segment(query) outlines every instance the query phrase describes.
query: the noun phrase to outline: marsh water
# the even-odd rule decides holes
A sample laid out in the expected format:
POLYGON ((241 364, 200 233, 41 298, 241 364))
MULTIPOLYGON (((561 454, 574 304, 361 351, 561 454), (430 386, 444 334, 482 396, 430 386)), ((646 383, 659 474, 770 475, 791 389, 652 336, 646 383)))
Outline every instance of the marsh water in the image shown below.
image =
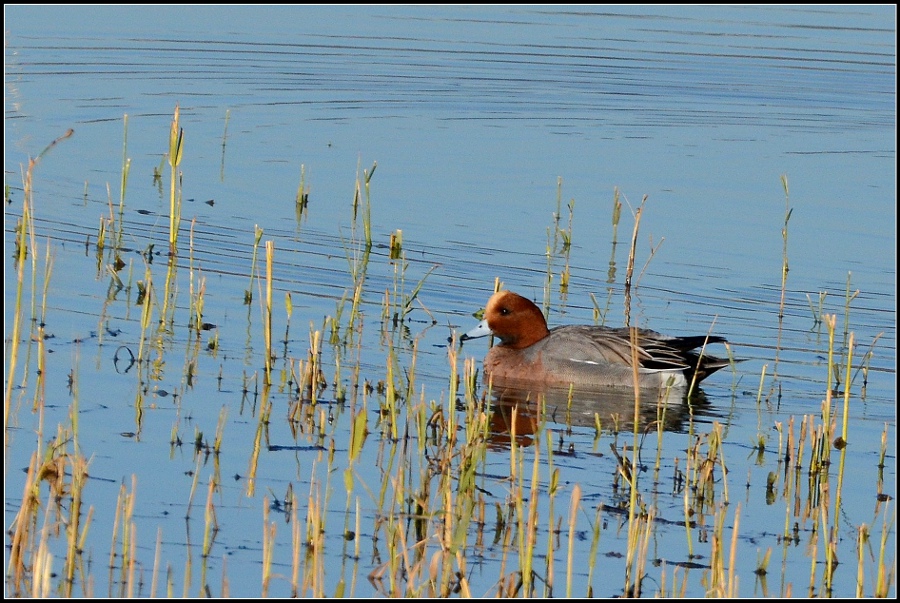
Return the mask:
MULTIPOLYGON (((881 533, 886 533, 888 567, 895 567, 896 409, 896 9, 892 6, 800 7, 402 7, 68 7, 6 6, 4 315, 6 356, 5 515, 8 530, 19 512, 30 457, 64 430, 66 447, 90 459, 83 505, 92 509, 74 593, 148 596, 155 566, 177 595, 291 595, 296 521, 283 505, 292 491, 303 521, 322 526, 315 576, 299 594, 371 596, 406 592, 386 575, 395 555, 440 550, 432 533, 399 552, 386 545, 403 502, 384 506, 405 470, 392 464, 397 443, 429 451, 413 424, 402 438, 383 424, 392 379, 410 386, 397 416, 419 404, 441 414, 466 414, 451 378, 487 352, 486 339, 458 344, 498 280, 547 308, 550 323, 632 324, 670 334, 722 334, 740 362, 703 382, 702 403, 676 408, 645 437, 646 503, 657 515, 643 592, 674 593, 673 574, 691 596, 704 596, 715 556, 711 514, 685 530, 685 497, 676 479, 687 449, 717 432, 728 471, 716 476, 740 596, 849 595, 873 593, 881 533), (816 496, 790 504, 767 497, 767 478, 779 473, 787 426, 821 414, 828 387, 828 330, 821 316, 837 315, 836 356, 846 359, 853 334, 847 446, 840 465, 842 501, 834 519, 841 561, 826 589, 816 496), (154 341, 152 372, 131 365, 145 336, 137 281, 166 282, 170 200, 169 131, 177 105, 184 136, 179 182, 183 201, 170 328, 154 341), (28 160, 35 157, 33 227, 22 300, 18 302, 15 251, 28 160), (110 560, 111 548, 123 555, 122 528, 115 529, 121 489, 133 492, 135 580, 110 560), (266 242, 272 250, 274 388, 263 397, 266 242), (309 358, 318 332, 325 386, 310 400, 297 400, 292 371, 309 358), (640 206, 634 279, 625 305, 628 250, 640 206), (18 311, 25 321, 14 375, 10 373, 12 325, 18 311), (203 556, 204 506, 214 504, 217 529, 203 556), (369 435, 359 450, 350 435, 358 412, 368 416, 369 435), (373 244, 362 279, 359 273, 365 219, 373 244), (754 571, 766 550, 774 551, 768 579, 754 571), (191 328, 201 286, 203 330, 191 328), (265 519, 278 522, 274 543, 264 540, 265 519), (873 531, 866 545, 856 546, 862 525, 873 531), (618 229, 613 228, 614 199, 622 204, 618 229), (349 323, 353 295, 358 295, 359 316, 349 323), (214 455, 206 444, 223 435, 214 455)), ((523 406, 515 439, 496 423, 476 479, 490 514, 510 504, 510 457, 558 476, 559 495, 541 487, 532 493, 547 524, 537 527, 539 594, 563 595, 566 560, 575 557, 572 595, 621 596, 626 558, 621 502, 612 415, 630 435, 628 403, 555 400, 544 410, 523 406), (570 493, 582 492, 576 538, 567 538, 570 493)), ((463 545, 465 585, 473 595, 493 595, 523 549, 502 541, 463 545)), ((59 573, 65 539, 49 539, 59 573)), ((496 399, 492 417, 504 418, 504 401, 496 399)), ((845 380, 836 385, 840 422, 845 380)))

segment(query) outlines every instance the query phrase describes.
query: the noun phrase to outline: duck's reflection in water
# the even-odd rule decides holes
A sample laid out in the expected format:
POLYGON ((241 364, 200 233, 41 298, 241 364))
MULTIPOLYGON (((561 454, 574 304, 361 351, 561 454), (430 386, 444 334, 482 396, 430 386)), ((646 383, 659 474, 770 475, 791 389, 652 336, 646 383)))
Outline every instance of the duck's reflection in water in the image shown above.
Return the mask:
MULTIPOLYGON (((504 383, 491 387, 490 445, 496 448, 508 448, 514 436, 517 446, 531 446, 542 424, 569 427, 587 427, 612 432, 633 432, 635 412, 635 392, 623 388, 579 389, 525 386, 504 383)), ((688 399, 684 388, 668 390, 641 390, 638 411, 639 431, 684 431, 688 422, 706 419, 714 414, 705 394, 697 389, 688 399)))

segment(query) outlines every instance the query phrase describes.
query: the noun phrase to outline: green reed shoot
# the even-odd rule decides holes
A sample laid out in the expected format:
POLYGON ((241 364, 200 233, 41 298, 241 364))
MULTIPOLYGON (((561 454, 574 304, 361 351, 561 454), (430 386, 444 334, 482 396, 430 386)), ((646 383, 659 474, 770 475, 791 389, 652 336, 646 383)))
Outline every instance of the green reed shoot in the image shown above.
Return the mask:
MULTIPOLYGON (((613 208, 611 218, 612 224, 611 253, 607 275, 607 284, 611 285, 615 283, 616 279, 616 268, 617 232, 618 226, 621 216, 622 203, 619 199, 620 195, 618 187, 615 187, 613 193, 613 208)), ((612 294, 612 288, 608 287, 608 292, 611 297, 612 294)))
MULTIPOLYGON (((353 293, 351 303, 350 314, 345 333, 348 344, 352 343, 354 334, 359 323, 360 315, 360 309, 362 305, 362 299, 370 255, 371 253, 371 248, 367 247, 361 250, 350 251, 345 245, 353 286, 353 293)), ((338 314, 342 313, 342 308, 339 308, 338 314)))
MULTIPOLYGON (((363 182, 361 183, 358 174, 357 176, 356 183, 352 205, 352 222, 354 232, 356 230, 358 212, 362 211, 363 228, 364 232, 365 250, 371 249, 372 244, 371 221, 371 195, 370 183, 375 171, 377 167, 377 162, 373 162, 372 170, 363 170, 363 182), (360 209, 360 204, 364 205, 360 209)), ((357 175, 359 172, 359 164, 357 170, 357 175)))
MULTIPOLYGON (((350 242, 345 242, 344 247, 353 285, 353 294, 350 315, 346 330, 347 343, 351 342, 359 319, 359 313, 362 302, 363 289, 366 277, 371 250, 371 243, 370 234, 365 242, 358 238, 357 217, 361 195, 361 183, 357 175, 352 206, 352 217, 351 238, 350 242)), ((367 195, 366 202, 366 207, 370 208, 370 199, 367 195)), ((342 305, 338 310, 338 315, 342 314, 342 305)), ((371 177, 371 173, 366 175, 368 181, 371 177)), ((376 167, 372 167, 373 174, 376 167)), ((359 165, 356 172, 359 173, 359 165)), ((366 210, 366 216, 370 212, 366 210)), ((367 184, 367 194, 369 189, 367 184)), ((368 232, 369 227, 365 227, 368 232)))
POLYGON ((131 159, 127 155, 128 116, 124 113, 123 122, 123 148, 122 167, 120 185, 119 212, 119 219, 118 226, 116 230, 117 235, 115 245, 117 252, 121 247, 123 242, 124 226, 124 214, 125 200, 131 163, 131 159))
POLYGON ((273 360, 272 337, 272 325, 273 315, 272 302, 273 278, 274 241, 268 240, 265 245, 266 255, 266 284, 264 308, 263 327, 263 331, 265 346, 265 376, 267 385, 271 384, 271 373, 273 360))
POLYGON ((568 292, 570 277, 570 256, 572 243, 574 208, 575 200, 571 199, 567 206, 569 211, 568 228, 560 232, 562 239, 562 252, 564 260, 564 265, 560 274, 560 294, 565 296, 568 292))
MULTIPOLYGON (((393 293, 385 296, 382 319, 384 323, 390 323, 391 329, 402 337, 405 331, 397 328, 402 326, 427 279, 438 267, 437 265, 431 267, 419 281, 410 293, 406 293, 406 272, 408 265, 402 247, 402 231, 397 231, 391 238, 391 260, 394 268, 393 287, 393 293), (396 258, 393 256, 396 248, 396 258)), ((387 324, 383 325, 387 328, 387 324)))
POLYGON ((205 287, 205 277, 198 276, 195 290, 194 265, 194 228, 196 219, 192 219, 189 235, 189 297, 191 301, 191 318, 188 323, 193 326, 198 341, 200 338, 201 332, 204 327, 203 315, 205 287))
POLYGON ((884 334, 884 332, 880 332, 874 337, 867 350, 863 356, 857 369, 852 378, 851 382, 855 380, 861 371, 863 375, 863 381, 861 386, 860 397, 862 400, 866 400, 866 390, 869 370, 871 361, 874 356, 874 349, 877 342, 884 334))
POLYGON ((811 298, 809 294, 806 294, 814 322, 813 324, 813 328, 821 324, 822 320, 823 308, 827 292, 821 291, 818 295, 818 305, 814 306, 811 298))
POLYGON ((646 201, 648 197, 644 194, 640 206, 633 212, 634 216, 634 226, 629 249, 629 255, 626 267, 625 286, 627 292, 631 288, 634 270, 635 256, 637 237, 639 231, 640 221, 646 201))
POLYGON ((559 248, 559 239, 561 231, 560 227, 561 213, 562 185, 562 178, 558 176, 557 183, 556 211, 553 214, 553 225, 552 223, 553 236, 552 253, 555 254, 559 248))
POLYGON ((389 256, 391 260, 396 260, 400 259, 403 247, 403 239, 402 230, 399 229, 390 234, 389 256))
POLYGON ((100 221, 97 235, 96 252, 97 265, 96 268, 98 277, 99 277, 103 261, 103 252, 106 246, 106 237, 109 221, 105 216, 100 216, 100 221))
POLYGON ((169 140, 168 162, 171 168, 170 189, 170 229, 169 233, 170 255, 175 256, 178 230, 180 226, 181 208, 181 191, 177 184, 180 180, 177 169, 182 159, 183 151, 184 133, 179 124, 180 109, 177 103, 170 129, 169 140))
POLYGON ((363 211, 363 223, 366 249, 371 248, 372 244, 371 217, 371 192, 370 183, 375 171, 377 167, 377 162, 373 162, 373 166, 369 172, 364 171, 365 193, 365 205, 363 211))
POLYGON ((839 384, 839 380, 837 368, 834 362, 834 344, 836 321, 836 315, 824 315, 823 319, 827 328, 828 336, 827 370, 825 398, 823 404, 823 422, 830 425, 832 412, 832 397, 839 384))
POLYGON ((543 311, 546 318, 549 314, 549 309, 551 290, 555 269, 555 261, 559 258, 563 261, 563 265, 560 269, 559 276, 559 293, 564 300, 567 294, 570 277, 569 259, 571 250, 574 209, 574 199, 570 200, 567 206, 569 210, 568 228, 561 228, 562 192, 562 178, 558 178, 557 185, 556 211, 552 213, 551 226, 547 228, 547 242, 545 250, 545 255, 547 264, 543 295, 543 311))
POLYGON ((632 289, 632 284, 637 238, 639 230, 640 220, 647 197, 645 194, 642 199, 641 204, 634 213, 634 225, 629 252, 624 287, 624 326, 630 326, 630 318, 632 289))
POLYGON ((284 340, 283 339, 284 347, 284 357, 288 358, 288 346, 290 338, 289 334, 290 328, 290 324, 293 312, 292 296, 290 292, 285 292, 285 308, 286 322, 284 340))
POLYGON ((850 303, 858 296, 860 292, 858 289, 851 294, 851 281, 852 273, 848 272, 847 276, 844 309, 843 341, 844 345, 841 347, 846 347, 848 338, 850 319, 850 303))
POLYGON ((254 230, 254 240, 251 259, 249 286, 244 293, 244 304, 249 306, 252 301, 253 297, 253 288, 255 275, 257 274, 257 261, 259 245, 264 232, 258 225, 255 225, 254 230))
POLYGON ((788 224, 793 210, 790 206, 789 188, 787 175, 782 175, 780 180, 785 194, 785 211, 784 220, 781 232, 783 241, 781 280, 781 290, 778 315, 778 329, 773 367, 773 377, 777 379, 779 355, 781 350, 781 341, 783 333, 784 310, 785 304, 787 280, 789 271, 788 248, 788 224))

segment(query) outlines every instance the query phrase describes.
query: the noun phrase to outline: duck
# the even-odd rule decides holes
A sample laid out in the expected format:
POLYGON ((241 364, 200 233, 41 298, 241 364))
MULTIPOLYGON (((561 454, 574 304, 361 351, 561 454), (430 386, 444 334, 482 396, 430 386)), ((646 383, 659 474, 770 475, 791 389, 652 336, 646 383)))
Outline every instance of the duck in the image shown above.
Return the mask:
MULTIPOLYGON (((492 335, 499 341, 489 349, 483 361, 483 379, 486 383, 586 388, 611 387, 634 387, 631 328, 593 325, 566 325, 549 328, 543 313, 530 299, 508 290, 502 290, 493 294, 488 301, 480 323, 460 337, 461 342, 492 335)), ((725 338, 713 335, 689 336, 668 336, 649 329, 636 328, 636 336, 638 368, 637 372, 640 388, 684 388, 695 381, 699 382, 732 362, 705 353, 706 344, 727 343, 725 338)))

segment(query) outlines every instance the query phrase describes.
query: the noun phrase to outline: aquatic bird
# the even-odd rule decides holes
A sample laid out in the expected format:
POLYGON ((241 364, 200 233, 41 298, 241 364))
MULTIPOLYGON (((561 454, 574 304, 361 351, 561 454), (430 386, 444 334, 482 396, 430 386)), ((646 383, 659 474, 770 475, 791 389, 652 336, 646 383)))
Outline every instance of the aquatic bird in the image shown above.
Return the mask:
MULTIPOLYGON (((558 326, 550 330, 540 309, 531 300, 507 290, 494 293, 486 305, 482 322, 461 337, 461 341, 492 335, 500 341, 488 351, 483 361, 484 378, 494 383, 550 386, 601 387, 634 387, 631 329, 589 325, 558 326)), ((695 336, 679 337, 667 336, 648 329, 636 329, 637 342, 638 377, 641 388, 683 387, 690 384, 695 375, 698 382, 727 365, 730 361, 696 351, 709 343, 727 343, 724 338, 717 336, 695 336)))

